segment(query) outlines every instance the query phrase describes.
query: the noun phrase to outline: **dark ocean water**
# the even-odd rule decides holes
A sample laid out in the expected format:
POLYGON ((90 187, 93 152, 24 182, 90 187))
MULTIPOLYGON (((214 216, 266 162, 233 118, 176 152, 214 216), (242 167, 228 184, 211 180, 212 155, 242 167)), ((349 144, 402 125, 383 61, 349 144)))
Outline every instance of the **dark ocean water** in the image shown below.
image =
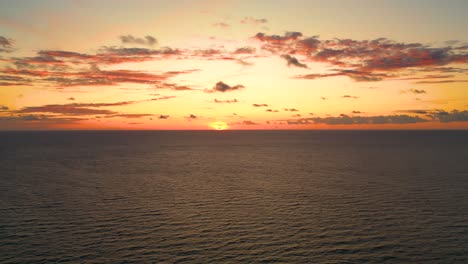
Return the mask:
POLYGON ((468 131, 246 131, 168 132, 0 132, 0 263, 324 263, 468 263, 468 131))

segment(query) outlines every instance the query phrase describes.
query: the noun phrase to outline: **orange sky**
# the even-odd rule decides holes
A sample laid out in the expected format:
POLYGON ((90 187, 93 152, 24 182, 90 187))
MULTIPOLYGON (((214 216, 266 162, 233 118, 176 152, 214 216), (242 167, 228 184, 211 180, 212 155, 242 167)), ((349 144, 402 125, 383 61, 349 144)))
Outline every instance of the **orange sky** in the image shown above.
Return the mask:
POLYGON ((463 11, 468 9, 467 1, 455 1, 449 6, 437 1, 361 1, 359 6, 346 1, 194 1, 188 4, 181 1, 138 1, 126 2, 104 1, 31 1, 19 3, 9 1, 0 3, 0 130, 87 129, 378 129, 468 129, 468 119, 468 42, 466 31, 468 20, 463 11))

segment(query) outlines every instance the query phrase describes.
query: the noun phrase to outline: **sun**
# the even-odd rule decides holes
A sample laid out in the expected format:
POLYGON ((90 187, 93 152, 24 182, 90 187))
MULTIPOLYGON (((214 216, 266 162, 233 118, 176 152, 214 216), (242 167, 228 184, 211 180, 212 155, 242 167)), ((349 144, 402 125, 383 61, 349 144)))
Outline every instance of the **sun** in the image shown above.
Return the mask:
POLYGON ((210 123, 209 125, 212 129, 217 130, 225 130, 229 128, 226 122, 212 122, 214 123, 210 123))

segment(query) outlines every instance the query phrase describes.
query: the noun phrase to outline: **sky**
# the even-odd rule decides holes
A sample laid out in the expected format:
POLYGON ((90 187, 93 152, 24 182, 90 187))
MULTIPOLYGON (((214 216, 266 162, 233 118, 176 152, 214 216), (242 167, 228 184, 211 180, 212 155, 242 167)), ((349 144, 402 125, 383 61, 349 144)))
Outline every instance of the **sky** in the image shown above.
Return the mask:
POLYGON ((289 129, 468 129, 468 15, 468 0, 428 1, 331 0, 323 1, 231 1, 225 0, 195 1, 7 1, 0 0, 0 130, 110 130, 289 129))

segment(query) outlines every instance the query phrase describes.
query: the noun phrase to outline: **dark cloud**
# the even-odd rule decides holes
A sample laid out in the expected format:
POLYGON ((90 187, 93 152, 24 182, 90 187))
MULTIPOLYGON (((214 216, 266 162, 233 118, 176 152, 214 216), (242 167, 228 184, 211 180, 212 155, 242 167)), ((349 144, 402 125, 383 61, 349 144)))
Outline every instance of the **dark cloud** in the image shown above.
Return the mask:
POLYGON ((16 111, 16 113, 51 113, 65 115, 108 115, 117 114, 117 112, 109 110, 97 109, 68 105, 43 105, 45 106, 30 107, 26 107, 16 111))
POLYGON ((431 111, 427 111, 426 115, 437 120, 438 120, 443 123, 456 122, 467 122, 468 120, 468 111, 466 110, 460 111, 462 110, 453 110, 449 112, 448 111, 440 110, 433 110, 431 111))
POLYGON ((300 48, 304 51, 308 53, 311 52, 316 51, 321 43, 321 41, 315 36, 313 37, 307 38, 300 41, 299 40, 300 48))
POLYGON ((149 99, 149 101, 155 101, 164 100, 176 98, 178 96, 160 96, 160 97, 149 99))
POLYGON ((31 85, 32 79, 13 75, 0 75, 0 85, 3 86, 27 86, 31 85))
POLYGON ((354 99, 358 99, 360 97, 348 95, 343 95, 342 98, 354 99))
POLYGON ((268 22, 268 20, 263 18, 264 19, 259 19, 251 17, 244 17, 240 22, 240 23, 245 24, 255 25, 264 24, 268 22))
POLYGON ((292 117, 301 117, 301 114, 294 114, 296 115, 292 115, 292 117))
POLYGON ((9 109, 9 107, 1 105, 0 106, 0 111, 8 111, 9 109))
POLYGON ((403 93, 410 93, 419 94, 423 94, 428 93, 425 90, 421 89, 414 89, 413 88, 409 89, 400 91, 403 93))
POLYGON ((407 113, 411 113, 420 115, 424 115, 436 121, 443 122, 441 123, 456 122, 464 122, 468 121, 468 111, 466 110, 457 110, 455 109, 451 111, 447 111, 439 109, 432 109, 427 110, 421 109, 411 109, 407 110, 398 110, 394 112, 407 113))
POLYGON ((74 101, 75 101, 75 98, 74 97, 70 97, 68 98, 67 99, 67 100, 74 101))
POLYGON ((241 47, 243 48, 239 48, 234 51, 233 54, 251 54, 255 53, 256 49, 253 47, 241 47))
POLYGON ((296 40, 301 37, 302 37, 302 33, 300 32, 287 32, 283 35, 285 36, 273 35, 267 35, 263 33, 256 33, 255 38, 263 42, 268 42, 277 44, 281 44, 288 41, 292 41, 296 40))
POLYGON ((264 111, 269 112, 280 112, 277 110, 271 109, 267 109, 264 111))
POLYGON ((464 83, 468 82, 468 80, 436 80, 434 81, 418 81, 414 83, 417 84, 433 84, 450 83, 464 83))
POLYGON ((17 59, 18 63, 43 64, 47 64, 64 65, 65 63, 78 64, 88 64, 92 63, 103 64, 115 64, 131 62, 140 62, 154 60, 166 59, 173 56, 181 55, 181 51, 165 47, 158 49, 137 48, 111 47, 105 46, 100 48, 98 53, 94 54, 86 54, 68 51, 54 50, 44 50, 38 52, 38 57, 30 58, 17 59))
POLYGON ((0 52, 3 52, 8 53, 13 51, 12 44, 12 40, 2 36, 0 36, 0 52))
POLYGON ((189 120, 194 120, 199 118, 195 115, 193 114, 189 114, 191 115, 184 117, 189 120))
POLYGON ((285 111, 295 112, 300 111, 294 108, 284 108, 284 112, 285 111))
POLYGON ((350 116, 343 114, 339 116, 335 117, 316 117, 287 120, 287 123, 291 125, 299 125, 316 124, 339 125, 367 124, 411 124, 416 123, 427 122, 428 120, 416 116, 402 115, 375 116, 370 116, 366 117, 360 116, 350 116))
POLYGON ((115 115, 120 114, 114 111, 101 109, 96 109, 94 108, 109 107, 120 106, 124 106, 132 104, 137 103, 137 101, 124 101, 126 102, 106 103, 83 103, 57 104, 52 104, 48 105, 38 106, 25 107, 19 110, 12 112, 16 114, 35 113, 49 113, 65 115, 115 115))
POLYGON ((251 106, 258 107, 268 107, 268 104, 254 104, 251 106))
POLYGON ((214 102, 217 103, 237 103, 238 101, 237 99, 227 100, 222 100, 214 99, 214 102))
POLYGON ((398 110, 394 112, 402 113, 406 113, 421 114, 429 114, 433 112, 433 110, 424 110, 416 109, 413 109, 409 110, 398 110))
POLYGON ((361 114, 364 112, 358 111, 352 111, 352 114, 361 114))
POLYGON ((325 97, 321 97, 322 100, 327 100, 327 98, 325 97))
POLYGON ((219 92, 224 92, 233 91, 245 88, 243 85, 240 85, 230 86, 221 81, 215 84, 215 86, 211 89, 205 89, 204 91, 208 93, 219 92))
POLYGON ((369 40, 337 39, 327 40, 319 40, 317 36, 302 39, 302 33, 288 33, 284 36, 274 35, 267 35, 259 33, 253 37, 264 43, 262 49, 267 50, 275 54, 295 54, 303 56, 308 61, 325 63, 343 68, 334 73, 303 75, 295 78, 314 79, 325 77, 347 76, 356 81, 377 81, 397 77, 399 73, 412 69, 417 70, 431 68, 435 71, 440 70, 446 72, 459 72, 458 68, 448 67, 440 67, 450 64, 458 63, 463 64, 468 62, 468 54, 463 46, 459 47, 446 46, 442 47, 434 47, 417 43, 400 43, 384 38, 369 40))
POLYGON ((294 78, 299 79, 316 79, 329 77, 346 76, 358 82, 371 82, 380 81, 384 79, 385 78, 390 77, 389 75, 381 73, 372 73, 364 71, 352 70, 344 70, 334 69, 335 72, 322 74, 319 73, 315 74, 299 75, 294 77, 294 78))
POLYGON ((290 66, 292 65, 298 67, 304 68, 308 68, 309 67, 305 64, 299 62, 298 59, 292 56, 287 54, 283 54, 282 56, 281 54, 281 58, 285 59, 287 61, 287 65, 290 66))
POLYGON ((115 115, 111 115, 107 117, 119 117, 131 119, 132 118, 140 118, 144 117, 155 116, 152 114, 113 114, 115 115))
POLYGON ((77 123, 78 121, 89 120, 85 118, 73 117, 62 117, 43 115, 16 115, 14 116, 0 116, 0 126, 4 129, 43 129, 49 125, 65 125, 77 123))
POLYGON ((6 69, 0 70, 0 73, 9 75, 0 75, 0 79, 11 80, 21 83, 33 81, 31 78, 36 78, 35 81, 40 81, 52 83, 61 87, 84 86, 108 86, 117 85, 121 83, 156 84, 162 85, 169 88, 176 89, 180 89, 184 87, 163 82, 177 75, 193 72, 195 70, 181 71, 173 71, 157 74, 139 71, 125 70, 115 70, 103 71, 94 65, 87 71, 80 71, 76 72, 72 71, 63 72, 59 71, 37 70, 28 70, 6 69))
POLYGON ((125 36, 121 36, 119 37, 123 44, 134 44, 152 46, 156 44, 157 44, 157 39, 152 36, 150 36, 148 35, 142 38, 135 37, 131 35, 127 35, 125 36))
POLYGON ((162 119, 167 119, 171 116, 167 115, 161 115, 157 118, 162 119))

